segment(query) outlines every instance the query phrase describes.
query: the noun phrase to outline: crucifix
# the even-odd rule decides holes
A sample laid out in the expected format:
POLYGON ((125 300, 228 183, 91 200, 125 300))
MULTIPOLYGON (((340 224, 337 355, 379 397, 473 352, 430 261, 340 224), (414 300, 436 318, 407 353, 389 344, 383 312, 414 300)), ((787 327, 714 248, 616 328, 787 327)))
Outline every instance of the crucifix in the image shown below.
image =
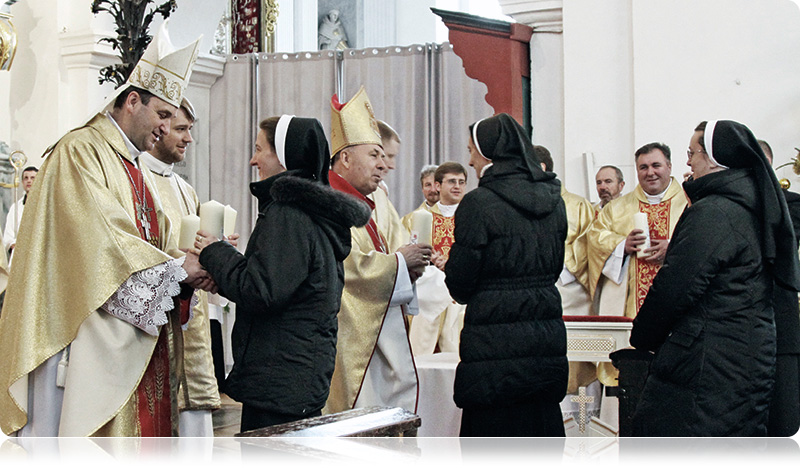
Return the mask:
POLYGON ((153 209, 148 207, 145 204, 141 203, 136 206, 137 216, 139 220, 143 229, 145 238, 149 242, 151 239, 151 225, 149 219, 149 212, 153 212, 153 209))
POLYGON ((579 430, 582 435, 585 431, 587 423, 587 413, 586 404, 594 402, 594 396, 586 396, 586 387, 580 387, 579 392, 577 396, 572 396, 570 401, 574 402, 579 403, 579 430))

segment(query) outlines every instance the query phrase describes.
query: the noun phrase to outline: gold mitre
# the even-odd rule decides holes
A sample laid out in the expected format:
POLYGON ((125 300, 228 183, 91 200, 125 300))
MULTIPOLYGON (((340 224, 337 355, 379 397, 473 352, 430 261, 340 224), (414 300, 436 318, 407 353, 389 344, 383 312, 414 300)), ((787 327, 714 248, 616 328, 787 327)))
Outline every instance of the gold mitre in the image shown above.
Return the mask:
POLYGON ((168 20, 165 20, 151 43, 145 51, 128 79, 127 84, 146 90, 176 107, 180 107, 183 94, 188 85, 193 66, 198 58, 200 37, 185 47, 176 50, 169 38, 167 31, 168 20))
POLYGON ((332 156, 346 147, 364 144, 371 144, 382 145, 382 142, 372 106, 366 93, 363 84, 350 101, 343 104, 339 103, 337 94, 333 96, 331 102, 331 144, 332 156))

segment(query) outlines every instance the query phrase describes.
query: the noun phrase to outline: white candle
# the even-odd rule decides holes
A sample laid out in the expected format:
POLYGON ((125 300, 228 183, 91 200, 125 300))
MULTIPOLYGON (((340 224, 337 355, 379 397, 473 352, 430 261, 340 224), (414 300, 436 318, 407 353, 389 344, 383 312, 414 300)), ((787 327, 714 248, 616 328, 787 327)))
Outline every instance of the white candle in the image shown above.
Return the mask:
POLYGON ((200 218, 199 229, 207 232, 221 240, 223 236, 224 218, 225 210, 223 205, 216 201, 211 200, 201 205, 199 210, 200 214, 200 218))
POLYGON ((193 248, 196 234, 199 229, 200 219, 197 215, 192 214, 184 216, 181 220, 181 224, 179 240, 179 249, 189 249, 193 248))
POLYGON ((647 214, 642 212, 638 212, 633 215, 634 229, 638 229, 642 230, 645 236, 647 236, 645 243, 638 246, 639 250, 637 256, 640 258, 648 257, 649 253, 642 252, 651 246, 650 237, 650 233, 647 214))
POLYGON ((225 205, 224 210, 224 227, 223 231, 225 236, 229 236, 235 232, 235 228, 237 217, 237 211, 229 205, 225 205))
POLYGON ((433 218, 431 213, 424 209, 416 211, 412 214, 411 227, 411 243, 421 243, 432 244, 432 228, 433 218))

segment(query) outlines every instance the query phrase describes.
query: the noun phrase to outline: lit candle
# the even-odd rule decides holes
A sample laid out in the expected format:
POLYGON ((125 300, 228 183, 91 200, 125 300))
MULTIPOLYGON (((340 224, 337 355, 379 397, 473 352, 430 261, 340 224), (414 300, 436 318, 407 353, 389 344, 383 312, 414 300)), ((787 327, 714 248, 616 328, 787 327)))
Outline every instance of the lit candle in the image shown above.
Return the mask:
POLYGON ((199 210, 200 214, 200 218, 199 229, 207 232, 218 239, 222 239, 223 233, 225 210, 223 205, 216 201, 211 200, 201 205, 199 210))
POLYGON ((179 240, 179 249, 189 249, 193 248, 196 234, 199 229, 200 219, 197 215, 192 214, 184 216, 181 220, 181 224, 179 240))
POLYGON ((642 212, 638 212, 634 214, 634 229, 638 229, 642 230, 645 236, 647 236, 645 243, 638 246, 639 250, 637 256, 640 258, 648 257, 649 253, 642 252, 651 246, 650 239, 650 233, 647 214, 642 212))
POLYGON ((224 210, 224 227, 223 231, 225 236, 229 236, 235 232, 235 227, 237 216, 237 211, 229 205, 225 205, 224 210))
POLYGON ((411 243, 421 243, 432 244, 432 228, 433 218, 431 213, 424 209, 416 211, 412 214, 411 227, 411 243))

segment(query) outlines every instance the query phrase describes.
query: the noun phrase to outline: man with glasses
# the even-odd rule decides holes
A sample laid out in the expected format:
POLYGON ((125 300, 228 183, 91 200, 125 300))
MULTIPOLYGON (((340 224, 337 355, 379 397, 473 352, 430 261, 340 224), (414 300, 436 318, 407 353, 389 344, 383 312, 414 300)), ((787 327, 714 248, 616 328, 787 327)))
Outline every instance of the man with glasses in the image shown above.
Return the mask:
POLYGON ((448 290, 444 284, 444 265, 449 257, 450 249, 454 241, 454 216, 458 207, 466 192, 467 172, 461 164, 454 162, 445 162, 438 166, 434 174, 434 186, 440 195, 439 200, 430 210, 432 217, 432 245, 435 252, 431 261, 433 265, 427 267, 423 275, 417 283, 420 311, 419 315, 412 318, 410 330, 412 349, 415 355, 423 355, 438 352, 458 352, 459 338, 464 318, 465 305, 455 303, 450 296, 448 290))

